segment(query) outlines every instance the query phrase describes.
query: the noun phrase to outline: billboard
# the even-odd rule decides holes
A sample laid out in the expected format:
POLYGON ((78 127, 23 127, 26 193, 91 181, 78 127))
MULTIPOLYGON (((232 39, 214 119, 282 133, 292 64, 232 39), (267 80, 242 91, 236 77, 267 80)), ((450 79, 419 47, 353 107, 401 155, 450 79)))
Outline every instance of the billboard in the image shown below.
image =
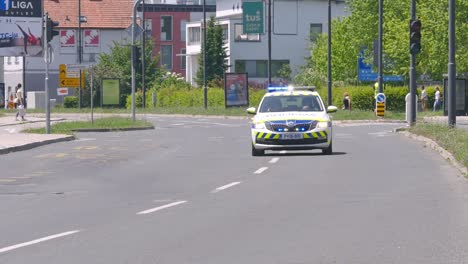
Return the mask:
POLYGON ((242 5, 243 15, 242 13, 243 23, 243 34, 253 34, 251 33, 264 34, 264 5, 263 1, 257 1, 255 2, 243 2, 242 5))
POLYGON ((119 104, 120 96, 120 80, 118 79, 103 79, 102 82, 102 105, 117 105, 119 104))
POLYGON ((85 29, 84 32, 84 52, 87 53, 100 53, 100 30, 96 29, 85 29))
POLYGON ((42 0, 0 0, 0 56, 42 56, 42 0))
POLYGON ((248 106, 249 102, 248 87, 248 77, 247 73, 225 73, 225 104, 226 107, 235 106, 248 106))

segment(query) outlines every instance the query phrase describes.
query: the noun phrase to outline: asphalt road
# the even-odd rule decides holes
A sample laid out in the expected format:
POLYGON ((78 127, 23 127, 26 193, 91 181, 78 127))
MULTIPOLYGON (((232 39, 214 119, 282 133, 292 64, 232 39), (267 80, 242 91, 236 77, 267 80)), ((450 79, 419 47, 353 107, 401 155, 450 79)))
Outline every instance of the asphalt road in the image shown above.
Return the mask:
POLYGON ((0 263, 15 264, 35 263, 60 264, 68 263, 191 264, 250 263, 254 264, 377 263, 468 263, 468 181, 436 153, 405 137, 391 132, 398 125, 380 124, 343 124, 335 127, 334 156, 322 156, 319 151, 303 152, 269 153, 263 157, 250 157, 249 128, 246 120, 149 117, 155 124, 157 130, 113 133, 84 133, 79 135, 80 140, 56 144, 0 156, 0 263))

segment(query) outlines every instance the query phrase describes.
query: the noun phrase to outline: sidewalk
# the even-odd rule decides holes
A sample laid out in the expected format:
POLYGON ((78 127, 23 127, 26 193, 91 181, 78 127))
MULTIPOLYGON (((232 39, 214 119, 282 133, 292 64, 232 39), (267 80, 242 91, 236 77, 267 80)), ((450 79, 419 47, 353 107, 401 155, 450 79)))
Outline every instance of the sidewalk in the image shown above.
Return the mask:
MULTIPOLYGON (((440 124, 444 125, 448 125, 448 117, 446 116, 435 116, 433 117, 424 117, 424 121, 430 123, 440 124)), ((468 116, 456 116, 456 127, 459 128, 468 130, 468 116)))
MULTIPOLYGON (((4 154, 17 151, 25 150, 44 145, 53 143, 73 140, 74 136, 69 135, 51 134, 39 134, 21 133, 22 130, 30 128, 45 127, 45 118, 40 117, 28 116, 26 121, 16 121, 14 114, 12 115, 6 115, 0 118, 0 154, 4 154)), ((53 118, 50 122, 56 122, 63 121, 66 119, 60 118, 53 118)))

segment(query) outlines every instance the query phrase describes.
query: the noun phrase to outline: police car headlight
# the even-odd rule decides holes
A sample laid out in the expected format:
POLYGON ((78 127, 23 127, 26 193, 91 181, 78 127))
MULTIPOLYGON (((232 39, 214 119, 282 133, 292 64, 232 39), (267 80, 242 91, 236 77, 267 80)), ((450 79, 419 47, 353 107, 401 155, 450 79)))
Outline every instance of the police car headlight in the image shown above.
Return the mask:
POLYGON ((328 122, 318 122, 316 126, 316 128, 323 129, 323 128, 327 128, 328 126, 328 122))
POLYGON ((266 129, 265 123, 258 123, 254 125, 254 128, 257 129, 266 129))

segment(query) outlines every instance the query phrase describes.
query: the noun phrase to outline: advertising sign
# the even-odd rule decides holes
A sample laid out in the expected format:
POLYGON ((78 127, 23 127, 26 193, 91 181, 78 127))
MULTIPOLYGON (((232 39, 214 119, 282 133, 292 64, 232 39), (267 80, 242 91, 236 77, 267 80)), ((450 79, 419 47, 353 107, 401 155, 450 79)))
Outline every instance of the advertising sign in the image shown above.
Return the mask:
POLYGON ((258 2, 242 2, 243 12, 242 16, 243 18, 243 34, 264 34, 264 5, 262 0, 258 2))
POLYGON ((85 29, 84 32, 84 52, 87 53, 99 53, 100 51, 100 31, 97 29, 85 29))
POLYGON ((248 77, 247 73, 225 73, 224 79, 225 79, 225 107, 238 106, 248 106, 249 102, 248 87, 248 77))
POLYGON ((119 79, 103 79, 102 82, 102 105, 117 105, 119 104, 120 96, 120 83, 119 79))
POLYGON ((42 0, 0 0, 0 56, 42 56, 42 0))
POLYGON ((75 30, 73 29, 67 29, 65 30, 60 30, 60 52, 64 54, 68 53, 69 54, 73 54, 77 52, 77 44, 75 30))
POLYGON ((6 101, 6 100, 5 93, 6 95, 5 88, 5 83, 0 83, 0 107, 5 107, 6 101))

